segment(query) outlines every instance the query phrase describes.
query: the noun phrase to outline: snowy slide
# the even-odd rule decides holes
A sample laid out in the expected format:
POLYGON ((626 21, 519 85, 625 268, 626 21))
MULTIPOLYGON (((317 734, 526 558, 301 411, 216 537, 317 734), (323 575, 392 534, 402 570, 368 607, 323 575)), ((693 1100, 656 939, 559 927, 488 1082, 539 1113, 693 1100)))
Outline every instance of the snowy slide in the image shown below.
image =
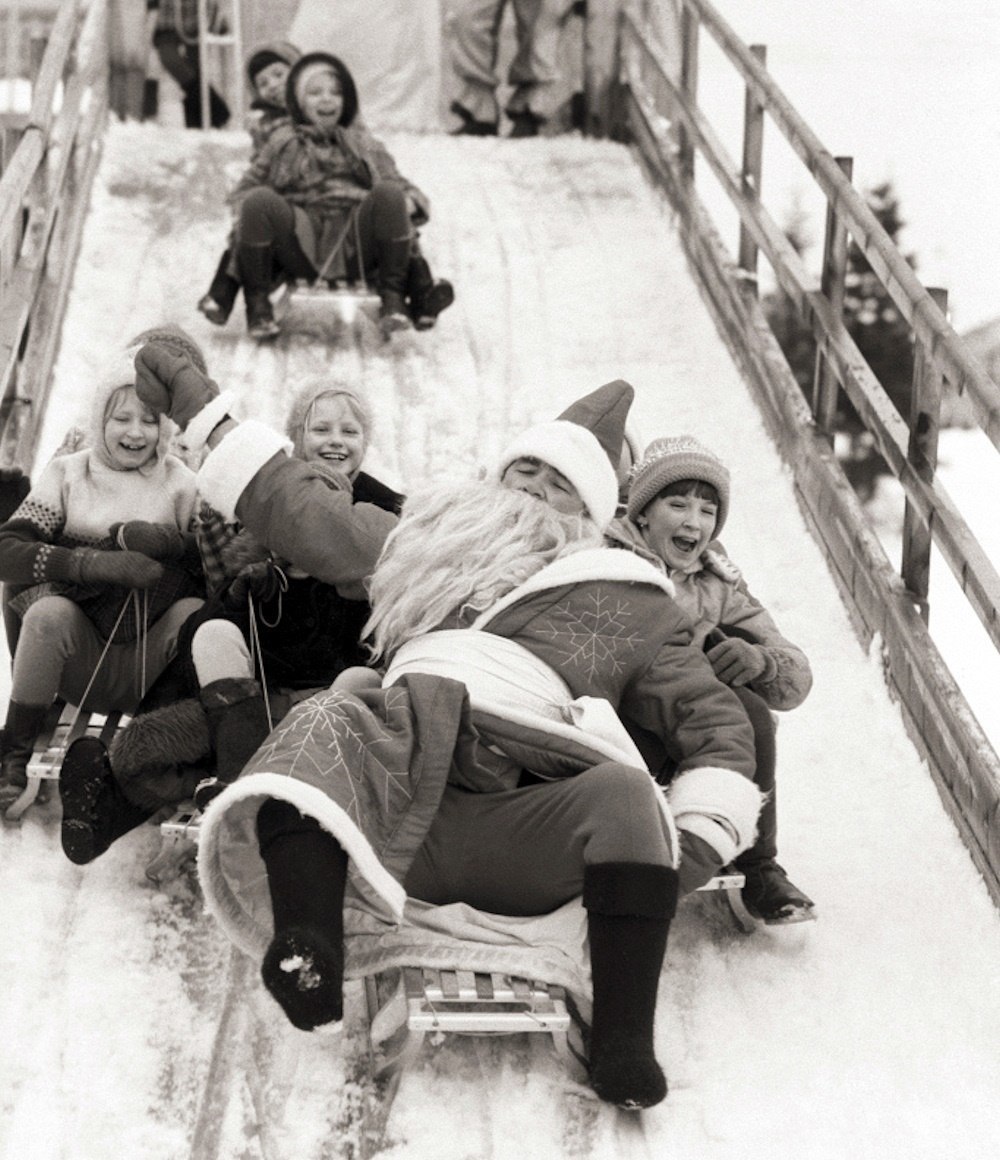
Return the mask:
MULTIPOLYGON (((428 478, 466 477, 494 456, 515 428, 553 416, 579 394, 619 376, 636 386, 634 417, 643 439, 688 432, 716 450, 734 471, 727 546, 754 590, 812 662, 816 685, 803 707, 782 717, 778 734, 780 860, 817 902, 818 923, 741 936, 706 899, 685 902, 672 931, 657 1016, 657 1040, 672 1092, 632 1133, 566 1080, 540 1037, 452 1041, 427 1050, 403 1078, 388 1119, 364 1148, 403 1158, 654 1156, 682 1160, 982 1159, 1000 1153, 999 1090, 1000 920, 886 694, 877 655, 865 656, 795 505, 791 482, 689 276, 671 219, 622 145, 568 138, 516 142, 408 135, 387 139, 403 171, 431 194, 433 215, 420 240, 436 273, 456 283, 456 302, 433 331, 381 341, 373 327, 313 318, 265 348, 247 341, 239 308, 225 330, 212 329, 195 311, 229 230, 222 195, 246 160, 243 136, 128 125, 110 129, 87 223, 39 456, 44 463, 86 405, 86 389, 105 354, 145 327, 173 318, 200 340, 219 384, 236 390, 245 413, 280 424, 290 384, 319 371, 362 388, 376 413, 372 471, 409 490, 428 478)), ((142 881, 157 835, 144 826, 93 865, 79 870, 62 858, 53 805, 0 834, 0 1043, 0 1160, 247 1156, 301 1160, 353 1153, 366 1089, 338 1042, 293 1032, 257 982, 257 966, 235 956, 203 914, 187 878, 160 892, 142 881)))

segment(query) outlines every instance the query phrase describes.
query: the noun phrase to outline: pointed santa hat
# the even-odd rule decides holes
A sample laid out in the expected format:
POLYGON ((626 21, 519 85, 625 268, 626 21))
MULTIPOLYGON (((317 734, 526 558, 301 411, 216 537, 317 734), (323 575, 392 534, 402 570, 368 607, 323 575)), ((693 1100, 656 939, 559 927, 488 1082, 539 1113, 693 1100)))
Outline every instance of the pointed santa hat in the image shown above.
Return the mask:
POLYGON ((634 396, 633 387, 623 380, 614 380, 576 401, 563 411, 556 420, 531 427, 517 436, 505 450, 498 463, 497 477, 502 478, 508 467, 518 459, 533 458, 549 464, 566 477, 578 492, 591 518, 602 530, 614 519, 618 498, 617 469, 621 459, 626 418, 634 396))

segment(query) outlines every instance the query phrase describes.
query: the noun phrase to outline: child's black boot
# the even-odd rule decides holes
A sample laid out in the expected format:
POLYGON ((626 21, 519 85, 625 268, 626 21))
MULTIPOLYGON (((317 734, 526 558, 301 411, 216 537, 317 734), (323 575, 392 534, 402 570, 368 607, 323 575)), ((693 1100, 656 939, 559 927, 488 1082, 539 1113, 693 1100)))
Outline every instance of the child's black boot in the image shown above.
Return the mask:
POLYGON ((0 768, 0 811, 6 810, 16 800, 27 785, 27 767, 35 743, 44 726, 50 707, 46 705, 38 706, 24 705, 10 700, 4 731, 4 748, 0 768))
POLYGON ((434 326, 440 313, 454 302, 454 288, 448 280, 434 278, 427 260, 421 253, 414 253, 410 259, 407 271, 406 294, 409 304, 409 313, 416 330, 426 330, 434 326))
POLYGON ((216 764, 216 776, 199 784, 195 792, 195 804, 202 809, 224 788, 235 780, 269 733, 270 729, 263 690, 258 682, 249 678, 223 678, 210 683, 201 690, 200 697, 208 722, 216 764))
POLYGON ((784 869, 773 858, 749 864, 738 858, 735 866, 745 874, 745 884, 741 892, 743 901, 752 915, 768 925, 785 925, 815 920, 814 902, 790 881, 784 869))
POLYGON ((269 244, 253 245, 241 244, 238 248, 238 266, 243 286, 248 330, 251 337, 262 340, 278 336, 280 328, 274 317, 270 296, 273 280, 273 267, 272 250, 269 244))
POLYGON ((100 738, 85 736, 77 739, 67 750, 60 770, 59 785, 62 804, 61 844, 66 857, 75 864, 81 865, 89 863, 106 851, 113 842, 147 820, 155 812, 136 805, 127 798, 113 775, 106 748, 100 738))
POLYGON ((228 248, 222 255, 208 291, 198 302, 197 309, 214 325, 223 326, 227 322, 235 303, 240 287, 240 282, 229 273, 229 268, 232 261, 232 253, 228 248))

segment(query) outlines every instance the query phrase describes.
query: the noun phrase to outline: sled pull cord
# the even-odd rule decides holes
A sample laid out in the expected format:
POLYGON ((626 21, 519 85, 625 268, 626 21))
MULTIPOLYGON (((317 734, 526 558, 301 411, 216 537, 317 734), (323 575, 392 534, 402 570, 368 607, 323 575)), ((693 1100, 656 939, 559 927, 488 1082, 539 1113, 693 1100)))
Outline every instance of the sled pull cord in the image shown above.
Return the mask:
POLYGON ((268 725, 268 732, 273 731, 274 726, 267 691, 266 675, 264 669, 263 651, 260 644, 258 622, 258 613, 252 593, 248 593, 249 622, 251 663, 254 671, 258 673, 268 725))
POLYGON ((119 612, 115 623, 92 673, 72 719, 70 729, 71 735, 76 726, 93 685, 103 662, 112 644, 116 632, 122 621, 130 603, 136 595, 134 592, 129 592, 119 612))

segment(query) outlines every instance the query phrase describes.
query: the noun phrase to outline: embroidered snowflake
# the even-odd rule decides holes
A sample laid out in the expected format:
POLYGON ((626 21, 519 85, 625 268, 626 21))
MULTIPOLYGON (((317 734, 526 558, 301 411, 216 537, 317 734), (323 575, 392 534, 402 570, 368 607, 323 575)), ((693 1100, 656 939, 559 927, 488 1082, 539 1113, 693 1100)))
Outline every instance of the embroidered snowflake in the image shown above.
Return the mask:
POLYGON ((601 587, 575 593, 571 601, 559 609, 559 618, 539 624, 540 635, 558 643, 566 664, 581 669, 590 679, 599 674, 620 674, 624 669, 624 655, 635 651, 643 642, 642 634, 628 631, 632 615, 628 600, 601 587))

